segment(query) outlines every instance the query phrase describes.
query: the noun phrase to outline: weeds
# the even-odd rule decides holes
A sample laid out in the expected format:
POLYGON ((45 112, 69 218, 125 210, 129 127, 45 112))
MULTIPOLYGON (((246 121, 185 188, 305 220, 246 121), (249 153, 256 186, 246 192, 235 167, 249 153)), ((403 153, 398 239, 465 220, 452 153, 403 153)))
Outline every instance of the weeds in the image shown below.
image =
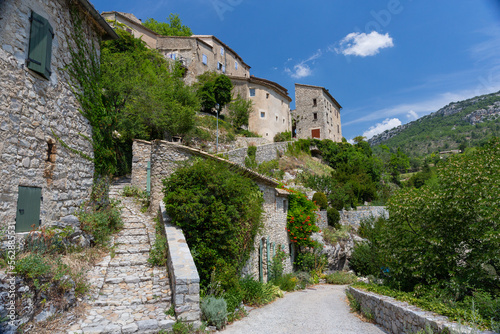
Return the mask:
POLYGON ((325 276, 325 279, 328 284, 342 285, 351 284, 357 282, 357 276, 354 274, 350 272, 345 272, 339 271, 325 276))

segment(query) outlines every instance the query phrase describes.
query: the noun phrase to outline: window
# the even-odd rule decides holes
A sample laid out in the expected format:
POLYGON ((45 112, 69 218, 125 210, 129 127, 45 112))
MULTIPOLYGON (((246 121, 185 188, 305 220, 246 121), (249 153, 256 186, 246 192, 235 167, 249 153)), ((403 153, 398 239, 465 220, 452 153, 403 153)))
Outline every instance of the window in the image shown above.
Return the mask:
POLYGON ((316 107, 317 105, 317 100, 315 97, 313 100, 313 107, 316 107))
POLYGON ((260 111, 262 112, 260 112, 260 117, 263 118, 265 118, 265 112, 260 111))
POLYGON ((286 213, 287 211, 287 201, 285 200, 283 200, 283 213, 286 213))
POLYGON ((313 113, 313 119, 316 120, 318 119, 318 114, 317 113, 313 113))
POLYGON ((279 118, 280 117, 276 116, 276 122, 278 122, 279 118))
POLYGON ((222 72, 225 73, 226 71, 226 69, 224 65, 222 67, 222 72))
POLYGON ((283 124, 285 124, 285 119, 283 119, 283 124))
POLYGON ((239 69, 238 68, 238 63, 239 62, 235 61, 235 70, 239 69))
POLYGON ((51 64, 52 42, 54 35, 53 29, 47 20, 33 11, 30 19, 31 23, 29 42, 29 48, 27 64, 28 68, 38 73, 48 80, 51 73, 51 64))
POLYGON ((220 62, 218 62, 217 65, 217 70, 222 70, 223 66, 224 65, 220 62))
POLYGON ((337 125, 337 130, 339 134, 340 132, 339 125, 337 125))
POLYGON ((205 65, 207 65, 207 57, 204 53, 202 56, 202 63, 205 65))
POLYGON ((250 96, 253 97, 256 95, 255 88, 250 88, 249 91, 250 96))
POLYGON ((224 54, 224 49, 222 46, 220 50, 221 56, 225 55, 224 54))
POLYGON ((269 99, 269 93, 266 93, 266 99, 269 99))
POLYGON ((169 53, 168 56, 168 58, 175 60, 176 60, 177 56, 175 53, 169 53))

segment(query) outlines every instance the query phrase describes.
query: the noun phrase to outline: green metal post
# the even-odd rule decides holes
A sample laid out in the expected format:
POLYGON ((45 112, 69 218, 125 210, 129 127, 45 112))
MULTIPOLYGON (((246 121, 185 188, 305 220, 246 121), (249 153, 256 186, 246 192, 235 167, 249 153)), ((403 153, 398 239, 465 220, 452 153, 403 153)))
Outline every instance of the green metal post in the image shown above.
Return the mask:
POLYGON ((147 189, 146 189, 148 197, 150 196, 151 190, 151 163, 152 162, 148 161, 147 168, 147 189))
POLYGON ((260 282, 263 282, 263 258, 262 254, 263 250, 263 242, 261 238, 260 242, 259 253, 259 276, 260 282))

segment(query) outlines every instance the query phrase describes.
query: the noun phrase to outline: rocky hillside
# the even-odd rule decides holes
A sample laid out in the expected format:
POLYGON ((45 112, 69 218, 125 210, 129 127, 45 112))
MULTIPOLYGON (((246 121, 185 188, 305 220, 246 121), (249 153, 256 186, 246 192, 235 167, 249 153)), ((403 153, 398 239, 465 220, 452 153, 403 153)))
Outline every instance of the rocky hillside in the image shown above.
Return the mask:
POLYGON ((500 136, 500 92, 485 95, 458 102, 453 102, 437 111, 414 121, 386 131, 368 140, 371 146, 383 144, 392 147, 399 147, 409 155, 424 155, 436 151, 452 149, 456 149, 463 143, 468 146, 476 146, 486 141, 493 136, 500 136))

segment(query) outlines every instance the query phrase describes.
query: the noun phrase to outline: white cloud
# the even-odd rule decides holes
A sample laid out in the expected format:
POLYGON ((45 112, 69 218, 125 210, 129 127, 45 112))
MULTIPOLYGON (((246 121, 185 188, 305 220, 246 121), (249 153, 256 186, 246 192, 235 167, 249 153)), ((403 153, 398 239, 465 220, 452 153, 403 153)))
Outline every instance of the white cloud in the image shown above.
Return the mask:
POLYGON ((385 119, 382 123, 378 123, 374 126, 370 127, 369 130, 365 131, 362 136, 366 137, 368 139, 372 138, 372 137, 385 131, 401 125, 403 123, 397 118, 393 118, 391 119, 385 119))
POLYGON ((413 110, 410 110, 407 115, 408 118, 412 120, 415 120, 419 118, 417 113, 413 110))
MULTIPOLYGON (((319 48, 314 54, 307 59, 302 61, 297 64, 293 66, 293 70, 285 66, 285 72, 289 74, 292 78, 297 79, 303 78, 312 75, 312 70, 308 64, 306 63, 312 62, 314 65, 314 61, 322 56, 323 52, 319 48)), ((287 61, 288 62, 292 60, 290 57, 287 61)))
POLYGON ((285 68, 285 72, 286 72, 293 78, 298 79, 310 76, 312 73, 312 71, 308 65, 303 63, 299 63, 293 67, 293 70, 288 69, 290 68, 285 68))
POLYGON ((338 54, 351 55, 358 56, 362 57, 371 56, 378 54, 380 49, 391 47, 395 46, 394 45, 392 37, 387 33, 383 35, 373 30, 370 34, 362 33, 356 33, 354 32, 349 34, 340 41, 339 47, 334 49, 338 54))

